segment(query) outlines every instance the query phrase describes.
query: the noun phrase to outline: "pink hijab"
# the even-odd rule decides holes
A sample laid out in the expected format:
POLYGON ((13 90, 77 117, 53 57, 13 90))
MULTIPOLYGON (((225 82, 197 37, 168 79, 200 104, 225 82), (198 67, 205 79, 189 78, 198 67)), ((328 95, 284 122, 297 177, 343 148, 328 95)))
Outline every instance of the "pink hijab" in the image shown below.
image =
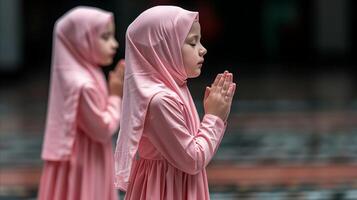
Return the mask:
POLYGON ((125 191, 128 185, 130 172, 132 167, 132 163, 135 158, 139 143, 143 132, 146 115, 149 103, 154 95, 161 92, 175 93, 184 106, 188 129, 193 133, 197 132, 199 125, 199 119, 196 108, 186 84, 187 75, 183 63, 181 48, 190 29, 194 21, 198 21, 198 12, 191 12, 175 6, 155 6, 141 13, 130 25, 127 30, 126 37, 126 53, 125 58, 126 62, 124 88, 123 105, 123 112, 117 144, 115 152, 115 171, 116 177, 115 184, 117 188, 125 191))
POLYGON ((76 121, 77 111, 81 88, 87 83, 95 84, 104 97, 108 95, 105 78, 98 64, 98 56, 97 39, 107 25, 113 18, 112 13, 96 8, 80 6, 70 10, 58 20, 55 25, 53 39, 53 47, 50 90, 48 108, 44 140, 42 152, 42 158, 46 160, 68 160, 72 151, 76 129, 76 121))

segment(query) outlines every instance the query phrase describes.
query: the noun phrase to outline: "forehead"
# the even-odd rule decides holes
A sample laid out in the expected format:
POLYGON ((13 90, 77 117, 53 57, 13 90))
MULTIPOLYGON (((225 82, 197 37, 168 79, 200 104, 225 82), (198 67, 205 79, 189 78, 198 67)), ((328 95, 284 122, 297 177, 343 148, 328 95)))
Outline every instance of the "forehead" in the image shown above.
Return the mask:
POLYGON ((196 35, 200 35, 201 31, 200 25, 198 21, 197 21, 193 22, 193 23, 189 32, 188 37, 191 36, 196 35))
POLYGON ((113 20, 111 20, 106 24, 105 29, 109 31, 116 29, 115 28, 115 26, 113 20))

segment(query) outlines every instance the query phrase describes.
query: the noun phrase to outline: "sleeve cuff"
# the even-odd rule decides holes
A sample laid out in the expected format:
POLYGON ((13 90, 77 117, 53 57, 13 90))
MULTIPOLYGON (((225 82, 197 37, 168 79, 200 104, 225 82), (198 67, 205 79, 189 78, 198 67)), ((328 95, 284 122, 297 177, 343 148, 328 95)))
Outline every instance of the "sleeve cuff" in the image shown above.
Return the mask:
POLYGON ((218 128, 223 129, 227 126, 227 122, 225 122, 219 117, 215 115, 209 114, 205 114, 204 117, 204 119, 208 119, 208 120, 213 122, 218 128))
POLYGON ((123 101, 120 99, 122 98, 116 95, 112 95, 110 96, 109 97, 109 103, 113 105, 115 105, 119 107, 121 105, 121 101, 123 101))
POLYGON ((128 188, 128 183, 120 181, 114 183, 115 188, 116 188, 124 192, 126 192, 128 188))

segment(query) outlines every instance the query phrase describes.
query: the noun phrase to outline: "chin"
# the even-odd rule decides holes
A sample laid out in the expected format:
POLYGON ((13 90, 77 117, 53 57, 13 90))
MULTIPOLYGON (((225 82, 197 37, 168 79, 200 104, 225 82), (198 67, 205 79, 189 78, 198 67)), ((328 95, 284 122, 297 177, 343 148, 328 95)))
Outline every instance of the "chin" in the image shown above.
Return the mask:
POLYGON ((196 73, 195 77, 199 77, 201 73, 201 69, 198 69, 196 73))
POLYGON ((197 72, 197 73, 189 75, 188 78, 196 78, 200 76, 201 72, 197 72))
POLYGON ((103 61, 99 64, 102 66, 107 66, 112 64, 113 62, 113 60, 111 59, 109 60, 103 61))

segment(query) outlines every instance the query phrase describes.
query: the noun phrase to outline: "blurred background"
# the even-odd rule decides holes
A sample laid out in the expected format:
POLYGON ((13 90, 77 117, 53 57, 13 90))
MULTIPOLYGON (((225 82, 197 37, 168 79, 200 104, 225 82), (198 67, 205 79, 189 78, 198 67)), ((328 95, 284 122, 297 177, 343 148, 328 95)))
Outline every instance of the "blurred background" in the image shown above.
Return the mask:
MULTIPOLYGON (((46 113, 49 84, 53 26, 55 21, 68 10, 78 5, 95 6, 115 13, 116 35, 120 45, 116 61, 124 56, 124 37, 126 28, 135 17, 150 6, 166 4, 177 5, 190 10, 199 11, 202 30, 202 42, 208 50, 205 60, 203 71, 200 77, 189 81, 190 88, 201 116, 203 112, 202 103, 204 88, 212 82, 216 74, 222 72, 226 69, 234 73, 234 78, 238 85, 226 133, 216 155, 207 168, 212 200, 248 199, 281 200, 286 199, 309 200, 357 200, 357 79, 356 59, 357 53, 357 2, 352 0, 258 0, 242 1, 202 0, 62 0, 55 1, 35 0, 28 1, 18 0, 0 0, 0 200, 25 199, 36 199, 42 164, 40 157, 46 113)), ((103 69, 106 74, 114 65, 103 69)))

